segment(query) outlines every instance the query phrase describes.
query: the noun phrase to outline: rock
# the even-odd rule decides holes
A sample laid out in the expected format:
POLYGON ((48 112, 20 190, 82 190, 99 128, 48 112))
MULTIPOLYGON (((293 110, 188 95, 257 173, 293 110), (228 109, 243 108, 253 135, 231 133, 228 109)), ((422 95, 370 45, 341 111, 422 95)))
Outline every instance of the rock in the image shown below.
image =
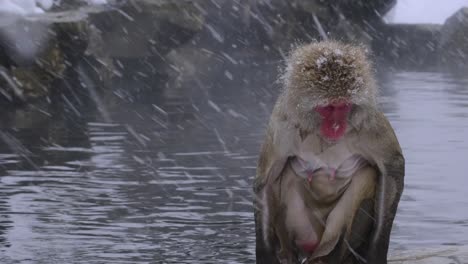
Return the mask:
POLYGON ((92 43, 88 52, 93 55, 117 58, 141 58, 151 56, 163 56, 175 48, 183 44, 192 38, 194 34, 203 28, 203 17, 201 13, 194 5, 191 1, 170 1, 161 3, 161 1, 129 1, 118 8, 109 10, 105 12, 91 15, 90 22, 94 27, 100 39, 101 43, 92 43))
POLYGON ((34 22, 18 19, 11 18, 8 22, 0 25, 0 55, 5 60, 1 63, 5 66, 12 64, 25 66, 30 65, 34 62, 35 57, 46 49, 47 44, 51 37, 48 31, 50 27, 50 23, 46 22, 34 22))
POLYGON ((60 11, 76 10, 76 9, 90 6, 103 5, 112 5, 116 4, 117 0, 102 0, 98 1, 78 0, 69 0, 65 1, 54 1, 53 5, 52 6, 48 11, 52 11, 56 12, 57 11, 62 12, 60 11))
MULTIPOLYGON (((0 93, 10 101, 25 101, 50 95, 54 82, 65 78, 67 74, 75 72, 77 64, 87 55, 87 62, 94 70, 96 79, 103 81, 109 80, 126 72, 125 69, 117 69, 114 64, 116 59, 130 67, 144 65, 145 70, 139 69, 135 71, 144 76, 152 76, 165 67, 159 67, 167 53, 192 39, 193 35, 204 27, 202 11, 198 10, 192 1, 125 1, 114 8, 99 7, 79 8, 74 11, 65 10, 29 17, 12 19, 2 24, 0 28, 0 93)), ((78 5, 81 1, 75 1, 73 5, 78 5)), ((60 7, 69 8, 68 4, 60 7)))
MULTIPOLYGON (((1 69, 0 88, 2 88, 3 94, 8 100, 14 102, 25 101, 49 95, 55 81, 64 78, 68 69, 72 68, 83 54, 87 46, 87 25, 85 21, 75 22, 51 23, 43 23, 35 21, 21 20, 9 26, 15 28, 37 29, 37 25, 41 25, 40 31, 29 34, 25 34, 20 37, 8 38, 4 35, 0 37, 0 41, 3 52, 0 63, 1 69)), ((8 32, 10 28, 2 28, 3 32, 8 32)))
POLYGON ((168 53, 191 40, 204 26, 204 15, 195 5, 193 1, 127 1, 117 8, 94 14, 89 17, 90 26, 90 42, 86 54, 96 59, 93 65, 97 72, 94 78, 99 79, 107 88, 114 77, 125 77, 151 79, 150 76, 165 75, 165 58, 168 53), (126 70, 132 68, 132 73, 126 70))
MULTIPOLYGON (((332 2, 321 0, 267 0, 241 1, 221 0, 215 1, 131 0, 119 0, 107 1, 111 5, 73 9, 77 6, 81 6, 82 0, 73 0, 68 4, 57 7, 60 12, 49 13, 44 22, 46 34, 40 33, 41 41, 31 41, 41 44, 29 53, 19 52, 25 54, 25 58, 18 56, 11 56, 12 51, 0 47, 0 64, 8 70, 8 74, 24 92, 26 97, 36 98, 48 95, 53 82, 61 78, 78 64, 85 54, 91 79, 107 84, 116 77, 129 77, 143 80, 146 86, 151 87, 155 76, 168 76, 168 68, 182 66, 183 74, 190 75, 194 68, 201 68, 206 59, 196 60, 191 64, 186 63, 178 52, 194 59, 203 57, 207 50, 213 53, 213 59, 220 53, 246 55, 262 55, 274 58, 281 59, 294 44, 329 37, 343 40, 370 44, 374 41, 372 37, 383 24, 380 14, 384 13, 395 4, 395 0, 341 0, 332 2), (175 61, 177 65, 170 65, 175 61)), ((0 86, 8 87, 4 82, 0 77, 0 86)), ((42 18, 38 17, 33 23, 40 23, 42 18)))
POLYGON ((396 5, 397 1, 395 0, 373 0, 369 1, 365 0, 339 0, 337 1, 333 1, 332 5, 342 13, 347 19, 352 20, 359 23, 364 20, 368 22, 373 22, 377 20, 381 20, 381 17, 387 13, 392 8, 396 5))
POLYGON ((456 12, 456 13, 447 19, 441 30, 440 47, 440 60, 442 65, 454 69, 465 69, 468 65, 468 26, 468 7, 465 7, 456 12))
POLYGON ((384 64, 399 68, 400 69, 417 68, 421 69, 429 67, 435 67, 437 64, 437 57, 441 29, 441 25, 429 24, 392 24, 382 27, 382 33, 383 37, 375 41, 373 45, 373 49, 378 57, 382 60, 384 64))
MULTIPOLYGON (((309 41, 315 39, 322 39, 326 37, 346 41, 362 43, 370 45, 375 35, 379 35, 380 29, 384 24, 382 17, 387 12, 396 4, 396 0, 375 0, 371 1, 357 0, 347 0, 331 1, 317 0, 313 1, 309 0, 295 0, 291 1, 282 1, 289 3, 284 7, 276 8, 281 13, 287 11, 282 17, 288 30, 278 28, 274 31, 279 35, 278 39, 285 38, 288 43, 299 41, 309 41), (285 36, 284 32, 288 32, 285 36)), ((274 19, 271 25, 278 25, 274 19)))

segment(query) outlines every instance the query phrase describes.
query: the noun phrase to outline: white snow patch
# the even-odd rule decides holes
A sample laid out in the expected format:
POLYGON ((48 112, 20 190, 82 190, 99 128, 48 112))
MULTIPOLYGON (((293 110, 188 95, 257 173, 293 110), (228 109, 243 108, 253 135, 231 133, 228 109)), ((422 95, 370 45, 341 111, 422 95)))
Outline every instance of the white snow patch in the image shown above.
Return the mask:
POLYGON ((364 84, 364 81, 362 77, 357 77, 356 80, 357 84, 362 85, 364 84))
POLYGON ((316 60, 316 64, 318 68, 322 68, 321 67, 325 62, 327 62, 327 58, 326 58, 322 56, 320 57, 316 60))
POLYGON ((173 153, 174 156, 192 156, 209 155, 216 155, 225 154, 225 151, 201 151, 199 152, 187 152, 173 153))
MULTIPOLYGON (((51 0, 0 0, 0 16, 6 14, 14 15, 23 16, 31 14, 39 14, 43 13, 48 10, 54 5, 59 5, 59 1, 51 0)), ((87 4, 92 5, 100 5, 107 4, 107 0, 86 0, 87 4)))
POLYGON ((222 112, 219 106, 214 103, 213 101, 209 100, 208 99, 208 104, 216 111, 220 113, 222 112))
POLYGON ((224 41, 224 38, 220 33, 216 31, 214 27, 208 24, 204 25, 207 27, 213 37, 214 38, 221 43, 225 42, 224 41))
POLYGON ((151 105, 156 109, 154 110, 156 110, 160 113, 164 115, 164 116, 168 116, 168 113, 160 107, 154 104, 151 105))
POLYGON ((336 49, 335 48, 334 53, 339 56, 343 55, 343 53, 341 49, 336 49))
POLYGON ((232 81, 233 80, 233 76, 231 72, 230 74, 230 72, 226 70, 224 73, 224 74, 228 79, 232 81))
POLYGON ((323 28, 318 18, 314 13, 313 15, 313 19, 316 26, 319 32, 319 33, 324 40, 328 40, 328 36, 324 29, 323 28))
POLYGON ((245 116, 237 112, 232 109, 229 109, 228 112, 230 115, 236 118, 241 118, 245 120, 247 120, 249 119, 245 116))
POLYGON ((227 53, 223 52, 221 52, 224 57, 229 60, 232 64, 236 65, 239 63, 229 55, 227 53))
MULTIPOLYGON (((36 0, 36 4, 42 8, 45 9, 50 9, 54 3, 54 1, 52 0, 36 0)), ((24 0, 16 0, 16 2, 24 2, 24 0)))
POLYGON ((87 0, 87 3, 90 5, 102 5, 107 4, 107 0, 87 0))
MULTIPOLYGON (((41 5, 43 1, 29 0, 0 0, 0 13, 23 15, 34 13, 43 13, 44 11, 41 7, 41 5)), ((48 1, 44 1, 45 7, 48 1)))

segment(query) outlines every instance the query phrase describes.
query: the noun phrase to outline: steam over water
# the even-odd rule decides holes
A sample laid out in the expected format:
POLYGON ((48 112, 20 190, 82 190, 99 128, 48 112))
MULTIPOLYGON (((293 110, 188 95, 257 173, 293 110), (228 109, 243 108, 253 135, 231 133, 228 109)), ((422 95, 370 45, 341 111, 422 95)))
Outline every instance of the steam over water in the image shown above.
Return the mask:
MULTIPOLYGON (((230 78, 220 77, 210 86, 202 80, 182 92, 163 96, 162 85, 141 98, 105 100, 95 109, 86 105, 71 107, 67 104, 46 108, 38 107, 3 113, 0 153, 0 263, 252 263, 254 259, 254 229, 251 184, 255 172, 256 158, 267 120, 277 93, 274 83, 277 72, 266 62, 259 62, 241 70, 230 70, 230 78), (102 116, 103 109, 110 115, 107 123, 102 116)), ((399 72, 380 75, 382 108, 395 128, 406 156, 407 168, 406 185, 392 238, 392 249, 409 249, 442 245, 468 243, 468 218, 466 190, 468 110, 468 80, 438 73, 399 72)), ((122 91, 139 83, 128 81, 116 90, 122 91)))

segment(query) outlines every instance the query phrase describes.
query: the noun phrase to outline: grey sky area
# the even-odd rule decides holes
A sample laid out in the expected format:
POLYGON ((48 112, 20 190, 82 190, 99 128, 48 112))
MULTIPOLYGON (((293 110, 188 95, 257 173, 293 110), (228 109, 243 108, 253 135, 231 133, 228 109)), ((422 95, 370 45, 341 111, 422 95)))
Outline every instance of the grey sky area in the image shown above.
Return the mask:
POLYGON ((468 0, 398 0, 396 7, 386 15, 387 21, 391 23, 432 23, 443 24, 446 18, 447 18, 463 6, 468 6, 468 0))

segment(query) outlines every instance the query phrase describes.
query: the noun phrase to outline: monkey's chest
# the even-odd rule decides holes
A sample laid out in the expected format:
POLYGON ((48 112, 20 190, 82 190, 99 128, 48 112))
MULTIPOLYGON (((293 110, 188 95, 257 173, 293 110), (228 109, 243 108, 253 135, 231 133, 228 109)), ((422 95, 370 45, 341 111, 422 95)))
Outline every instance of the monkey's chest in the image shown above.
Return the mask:
POLYGON ((369 164, 361 155, 350 150, 345 142, 339 143, 330 147, 317 154, 317 147, 312 144, 315 142, 305 142, 291 162, 291 166, 296 175, 307 180, 309 187, 318 200, 323 200, 334 199, 340 195, 346 188, 349 184, 354 174, 359 170, 369 164))
POLYGON ((330 160, 322 159, 318 156, 314 156, 310 155, 305 158, 297 156, 292 160, 292 166, 294 170, 297 175, 307 179, 312 180, 310 177, 314 177, 314 175, 327 175, 331 180, 347 178, 349 178, 358 170, 364 167, 368 163, 362 156, 355 154, 345 157, 330 160))

